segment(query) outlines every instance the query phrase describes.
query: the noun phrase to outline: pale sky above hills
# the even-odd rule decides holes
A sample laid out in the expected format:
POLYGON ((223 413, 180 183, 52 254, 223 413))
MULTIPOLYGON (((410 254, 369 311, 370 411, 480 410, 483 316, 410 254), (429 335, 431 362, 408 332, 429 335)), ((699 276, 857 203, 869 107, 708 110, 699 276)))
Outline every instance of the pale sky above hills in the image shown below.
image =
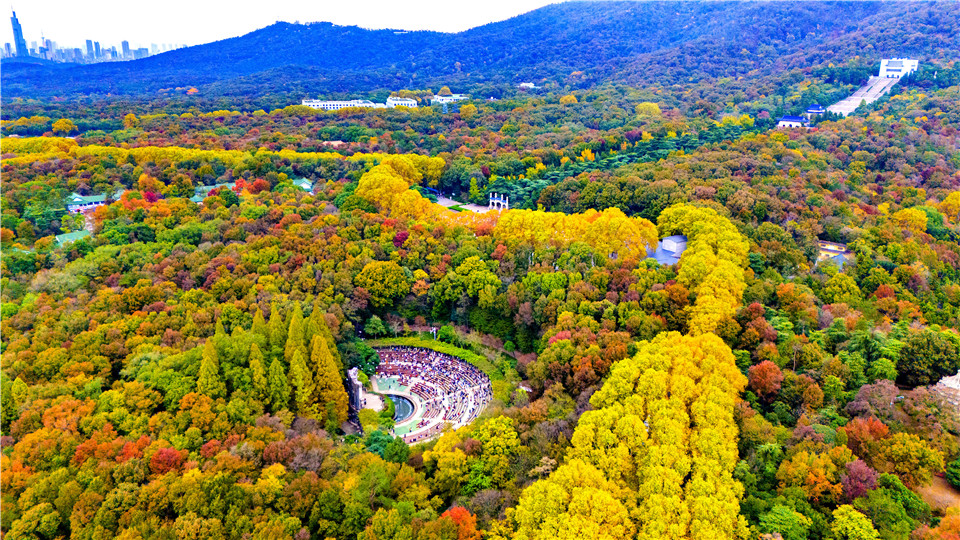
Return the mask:
MULTIPOLYGON (((285 0, 250 1, 167 0, 144 2, 125 0, 15 0, 11 7, 16 11, 28 45, 44 36, 56 42, 61 47, 85 47, 85 39, 91 39, 106 47, 128 40, 133 48, 165 43, 192 45, 238 36, 279 21, 302 22, 327 21, 342 25, 355 25, 367 28, 387 28, 457 32, 524 13, 554 2, 550 0, 488 0, 484 1, 428 0, 385 1, 381 0, 323 0, 307 1, 285 0)), ((4 15, 2 41, 14 43, 8 10, 4 15)))

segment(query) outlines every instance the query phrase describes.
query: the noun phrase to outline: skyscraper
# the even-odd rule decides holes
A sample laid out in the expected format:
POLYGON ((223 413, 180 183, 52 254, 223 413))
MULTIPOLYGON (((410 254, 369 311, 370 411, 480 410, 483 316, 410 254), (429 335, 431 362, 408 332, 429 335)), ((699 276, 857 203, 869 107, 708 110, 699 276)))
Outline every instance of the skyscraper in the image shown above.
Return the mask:
POLYGON ((94 59, 94 50, 93 41, 88 39, 87 41, 86 39, 86 49, 87 57, 92 59, 93 57, 94 59))
POLYGON ((99 59, 101 56, 101 47, 99 42, 98 41, 94 43, 95 53, 95 58, 99 59))
POLYGON ((21 26, 16 16, 15 12, 13 12, 11 19, 15 41, 16 55, 22 57, 29 56, 29 52, 24 38, 21 26))
POLYGON ((122 41, 121 45, 122 47, 122 53, 124 58, 128 58, 129 57, 131 53, 128 41, 122 41))

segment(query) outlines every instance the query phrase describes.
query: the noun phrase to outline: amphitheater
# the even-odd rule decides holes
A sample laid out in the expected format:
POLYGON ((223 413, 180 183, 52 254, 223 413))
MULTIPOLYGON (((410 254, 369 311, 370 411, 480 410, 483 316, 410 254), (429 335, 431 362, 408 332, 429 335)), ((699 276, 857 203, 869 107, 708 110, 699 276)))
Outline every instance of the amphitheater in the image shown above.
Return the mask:
POLYGON ((455 429, 470 423, 480 414, 491 399, 492 390, 489 378, 477 368, 453 356, 423 348, 407 347, 385 347, 376 349, 381 361, 371 381, 374 392, 390 396, 396 403, 397 411, 394 435, 400 437, 409 444, 428 440, 441 433, 447 425, 455 429))

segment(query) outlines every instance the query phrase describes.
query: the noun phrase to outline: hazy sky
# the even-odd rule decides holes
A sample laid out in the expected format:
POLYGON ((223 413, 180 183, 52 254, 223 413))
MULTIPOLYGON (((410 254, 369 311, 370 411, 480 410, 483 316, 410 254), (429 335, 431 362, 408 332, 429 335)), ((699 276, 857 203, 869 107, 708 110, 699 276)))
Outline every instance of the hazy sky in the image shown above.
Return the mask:
MULTIPOLYGON (((98 41, 104 46, 117 45, 127 39, 133 47, 165 43, 193 45, 241 35, 278 21, 303 22, 327 21, 342 25, 354 25, 370 28, 424 29, 448 32, 456 32, 491 22, 503 20, 554 2, 550 0, 407 0, 390 2, 379 0, 316 0, 312 1, 272 0, 251 1, 247 0, 153 0, 146 2, 123 0, 14 0, 12 7, 16 12, 28 45, 44 36, 57 42, 59 46, 83 47, 86 39, 98 41)), ((8 10, 1 25, 3 42, 14 42, 8 10)))

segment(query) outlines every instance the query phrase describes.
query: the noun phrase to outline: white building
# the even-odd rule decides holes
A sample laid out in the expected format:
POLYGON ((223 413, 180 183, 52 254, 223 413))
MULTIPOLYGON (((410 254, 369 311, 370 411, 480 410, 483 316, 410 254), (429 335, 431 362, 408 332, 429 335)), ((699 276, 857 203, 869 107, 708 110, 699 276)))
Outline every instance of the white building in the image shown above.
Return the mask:
POLYGON ((686 249, 687 237, 683 235, 674 235, 663 238, 663 249, 677 254, 677 255, 681 254, 686 249))
POLYGON ((389 108, 403 107, 416 108, 417 106, 417 101, 411 98, 393 97, 388 97, 386 101, 386 107, 389 108))
POLYGON ((518 85, 519 88, 524 89, 536 89, 537 87, 534 83, 530 82, 523 82, 518 85))
POLYGON ((434 95, 431 100, 432 103, 442 104, 453 103, 469 99, 469 96, 462 94, 451 94, 453 95, 446 96, 434 95))
POLYGON ((302 100, 302 105, 316 109, 329 111, 333 111, 351 107, 368 108, 386 108, 387 104, 378 103, 374 103, 368 100, 333 101, 315 100, 306 100, 302 100))
POLYGON ((106 204, 106 196, 102 195, 82 196, 76 193, 73 193, 67 198, 66 207, 69 213, 81 213, 106 204))
POLYGON ((785 127, 789 128, 796 127, 807 127, 809 121, 807 118, 798 116, 784 116, 779 119, 777 127, 780 128, 785 127))
POLYGON ((905 58, 894 58, 892 59, 885 59, 881 60, 881 65, 879 75, 882 78, 900 78, 917 70, 919 62, 916 60, 905 58))

